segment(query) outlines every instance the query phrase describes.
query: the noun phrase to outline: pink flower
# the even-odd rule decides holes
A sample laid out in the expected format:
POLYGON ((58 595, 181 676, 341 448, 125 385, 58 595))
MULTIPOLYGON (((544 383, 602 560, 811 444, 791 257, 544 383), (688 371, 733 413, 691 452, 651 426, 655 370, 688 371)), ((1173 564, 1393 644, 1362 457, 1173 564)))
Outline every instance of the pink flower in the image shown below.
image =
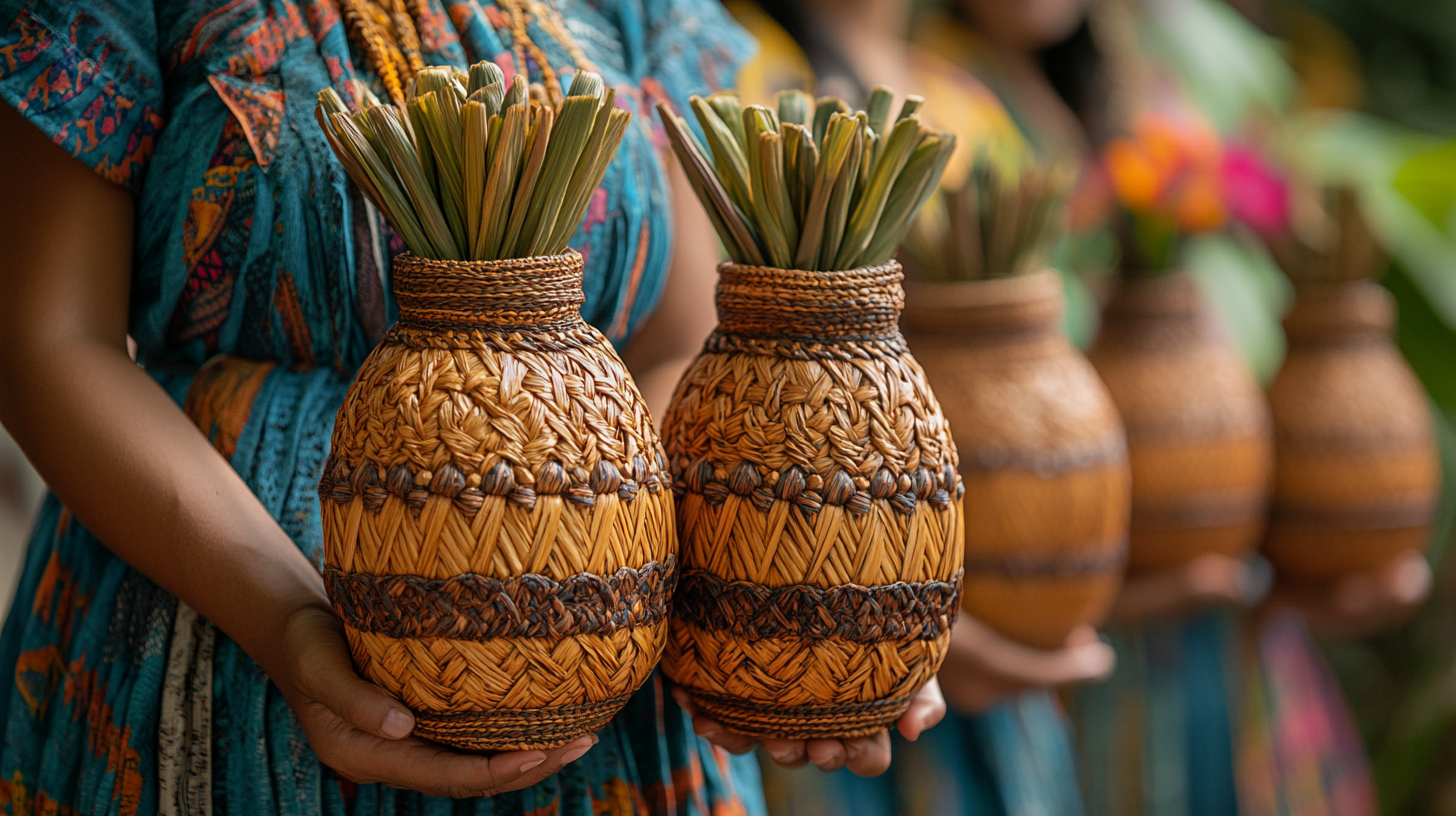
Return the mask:
POLYGON ((1248 225, 1261 235, 1268 237, 1282 233, 1288 228, 1289 210, 1289 192, 1287 182, 1250 145, 1229 145, 1224 154, 1222 164, 1223 187, 1227 207, 1233 218, 1248 225))

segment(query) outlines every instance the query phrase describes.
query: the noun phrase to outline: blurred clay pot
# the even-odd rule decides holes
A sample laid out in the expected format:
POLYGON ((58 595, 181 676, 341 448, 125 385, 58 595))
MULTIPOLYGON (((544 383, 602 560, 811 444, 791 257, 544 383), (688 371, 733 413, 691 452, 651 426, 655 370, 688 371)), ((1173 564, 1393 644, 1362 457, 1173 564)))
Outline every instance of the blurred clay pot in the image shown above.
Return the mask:
POLYGON ((1440 475, 1432 418, 1422 387, 1389 337, 1395 312, 1391 296, 1377 284, 1363 281, 1301 285, 1284 324, 1289 343, 1288 354, 1269 392, 1275 432, 1274 501, 1265 553, 1283 576, 1297 580, 1322 581, 1377 568, 1408 551, 1425 549, 1437 504, 1440 475))
POLYGON ((1132 477, 1132 504, 1129 539, 1129 569, 1136 572, 1178 566, 1210 552, 1239 558, 1255 549, 1263 530, 1272 465, 1272 445, 1269 412, 1264 396, 1236 351, 1217 335, 1195 282, 1186 272, 1126 277, 1104 310, 1104 326, 1088 356, 1113 397, 1126 429, 1132 477))
POLYGON ((1088 361, 1067 341, 1060 324, 1064 304, 1060 277, 1051 271, 1020 277, 909 286, 901 326, 940 400, 958 449, 965 488, 965 581, 961 608, 1007 637, 1044 650, 1063 647, 1071 630, 1082 624, 1100 625, 1119 588, 1125 559, 1129 500, 1129 473, 1125 435, 1113 401, 1088 361))

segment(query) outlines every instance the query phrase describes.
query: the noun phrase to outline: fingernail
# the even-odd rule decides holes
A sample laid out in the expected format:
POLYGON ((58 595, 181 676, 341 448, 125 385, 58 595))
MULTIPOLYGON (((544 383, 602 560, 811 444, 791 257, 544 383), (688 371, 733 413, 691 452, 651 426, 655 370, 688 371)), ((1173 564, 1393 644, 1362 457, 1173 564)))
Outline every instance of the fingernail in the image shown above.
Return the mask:
POLYGON ((579 759, 589 751, 595 743, 575 749, 563 755, 562 760, 563 764, 568 764, 579 759))
POLYGON ((381 726, 381 731, 384 736, 391 739, 401 739, 408 736, 412 732, 414 725, 413 718, 407 713, 397 708, 390 708, 381 726))
POLYGON ((543 764, 546 759, 544 754, 539 757, 539 758, 528 761, 522 764, 518 770, 518 774, 523 774, 543 764))
POLYGON ((795 753, 791 750, 781 750, 776 751, 768 750, 769 755, 777 762, 781 764, 789 763, 795 759, 795 753))
POLYGON ((590 735, 592 742, 592 746, 597 745, 600 741, 600 737, 596 734, 592 734, 590 735))

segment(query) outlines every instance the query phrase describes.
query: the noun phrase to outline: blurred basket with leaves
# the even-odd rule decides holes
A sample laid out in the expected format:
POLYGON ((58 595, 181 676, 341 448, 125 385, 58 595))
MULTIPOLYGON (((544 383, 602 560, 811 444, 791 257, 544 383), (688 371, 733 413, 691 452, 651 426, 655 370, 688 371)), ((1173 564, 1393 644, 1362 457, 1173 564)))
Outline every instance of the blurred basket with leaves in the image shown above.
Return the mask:
POLYGON ((1272 253, 1295 286, 1295 301, 1284 322, 1289 351, 1269 390, 1275 435, 1274 500, 1265 552, 1281 575, 1299 581, 1326 581, 1380 567, 1407 552, 1426 548, 1439 496, 1440 467, 1432 415, 1422 387, 1390 337, 1395 309, 1391 296, 1373 281, 1385 259, 1351 188, 1295 187, 1285 228, 1266 237, 1272 253))
POLYGON ((319 492, 323 511, 326 583, 361 674, 399 698, 416 713, 416 735, 475 751, 554 747, 602 727, 646 679, 660 658, 676 568, 673 502, 660 445, 644 402, 607 339, 582 320, 582 258, 567 246, 631 119, 594 73, 577 72, 563 100, 517 78, 507 88, 497 65, 480 62, 467 73, 430 67, 417 74, 403 106, 381 105, 361 91, 361 109, 351 112, 331 89, 321 92, 316 116, 345 169, 410 248, 393 261, 393 286, 401 317, 362 366, 340 410, 319 492))
POLYGON ((1024 160, 1020 165, 979 156, 964 187, 933 197, 907 237, 904 250, 909 270, 903 324, 906 336, 942 402, 955 437, 965 487, 965 580, 962 609, 1009 637, 1039 648, 1061 648, 1077 625, 1101 623, 1120 585, 1127 544, 1129 477, 1125 435, 1112 399, 1089 363, 1062 333, 1063 292, 1060 276, 1046 267, 1051 248, 1062 233, 1062 207, 1073 180, 1072 168, 1024 160))
POLYGON ((1272 465, 1272 445, 1269 412, 1263 393, 1236 351, 1216 329, 1201 292, 1189 274, 1174 270, 1183 238, 1221 227, 1227 218, 1222 147, 1213 131, 1197 119, 1166 114, 1145 114, 1130 135, 1108 145, 1103 165, 1122 210, 1123 252, 1121 282, 1104 310, 1104 324, 1088 356, 1111 394, 1125 426, 1132 477, 1132 503, 1129 537, 1129 567, 1135 571, 1183 564, 1207 552, 1240 557, 1256 548, 1264 527, 1272 465))
POLYGON ((962 560, 961 483, 945 418, 897 326, 903 300, 900 266, 891 258, 919 207, 933 192, 955 144, 953 136, 924 126, 916 113, 921 100, 910 96, 892 119, 893 93, 877 87, 865 111, 852 113, 841 100, 791 92, 778 95, 776 109, 743 105, 732 95, 692 99, 693 111, 709 143, 705 150, 681 119, 659 106, 670 140, 732 259, 719 267, 718 326, 678 385, 663 427, 678 500, 683 572, 663 666, 671 678, 690 692, 704 713, 743 733, 796 739, 865 736, 893 723, 939 667, 958 605, 962 560))

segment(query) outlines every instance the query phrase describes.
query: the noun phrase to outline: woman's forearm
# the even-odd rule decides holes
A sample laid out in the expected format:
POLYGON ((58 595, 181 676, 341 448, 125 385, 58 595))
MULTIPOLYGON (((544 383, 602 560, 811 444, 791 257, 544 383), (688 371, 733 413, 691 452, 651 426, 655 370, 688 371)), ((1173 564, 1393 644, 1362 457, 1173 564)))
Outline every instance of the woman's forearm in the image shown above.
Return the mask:
POLYGON ((11 193, 0 197, 0 417, 33 464, 75 516, 112 551, 217 624, 267 669, 275 651, 269 648, 293 608, 326 602, 318 573, 229 466, 161 388, 128 358, 126 340, 134 219, 134 198, 72 159, 8 106, 0 104, 0 189, 11 193))
POLYGON ((38 348, 10 348, 0 371, 0 417, 48 483, 76 517, 114 553, 219 626, 267 670, 269 646, 291 611, 301 605, 326 603, 319 575, 244 483, 161 388, 128 358, 125 351, 84 336, 38 348))

